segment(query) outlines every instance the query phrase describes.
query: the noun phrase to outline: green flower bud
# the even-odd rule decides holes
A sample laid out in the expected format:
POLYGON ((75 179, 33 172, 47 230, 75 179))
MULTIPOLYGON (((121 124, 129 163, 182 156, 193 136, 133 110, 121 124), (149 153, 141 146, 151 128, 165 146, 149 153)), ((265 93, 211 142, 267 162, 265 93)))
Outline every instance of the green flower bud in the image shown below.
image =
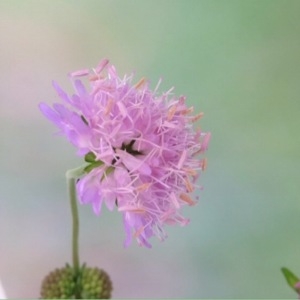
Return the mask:
POLYGON ((85 155, 84 159, 85 161, 91 163, 95 162, 96 158, 96 156, 93 152, 89 152, 85 155))
POLYGON ((42 282, 41 293, 41 298, 44 299, 108 299, 111 297, 112 287, 112 283, 108 275, 104 270, 96 268, 90 268, 83 265, 77 274, 75 272, 73 268, 67 264, 64 268, 56 269, 48 274, 42 282))
POLYGON ((296 285, 300 280, 297 276, 288 269, 284 267, 280 269, 281 270, 289 286, 297 292, 298 292, 296 285))
POLYGON ((73 269, 68 264, 64 268, 56 269, 48 274, 44 279, 42 283, 41 292, 41 298, 44 299, 72 299, 75 292, 76 281, 76 277, 73 269))
POLYGON ((107 299, 111 298, 112 283, 108 275, 104 270, 96 268, 90 268, 83 266, 81 272, 81 294, 82 298, 87 299, 107 299))

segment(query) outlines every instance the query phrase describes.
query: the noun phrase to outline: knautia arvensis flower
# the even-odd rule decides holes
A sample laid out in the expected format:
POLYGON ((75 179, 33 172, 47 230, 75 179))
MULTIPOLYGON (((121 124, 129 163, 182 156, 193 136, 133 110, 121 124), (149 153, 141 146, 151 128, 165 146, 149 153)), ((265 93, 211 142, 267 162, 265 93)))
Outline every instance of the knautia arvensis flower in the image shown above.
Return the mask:
POLYGON ((149 88, 149 82, 143 78, 133 85, 133 75, 119 77, 114 66, 110 65, 108 60, 103 60, 93 71, 83 70, 69 73, 75 89, 75 95, 67 95, 55 81, 53 85, 64 104, 55 103, 51 109, 47 104, 41 103, 40 108, 44 115, 51 120, 77 149, 77 153, 88 162, 85 173, 77 183, 77 194, 81 203, 90 203, 95 213, 99 215, 104 202, 109 210, 116 209, 122 214, 126 233, 125 246, 129 245, 133 236, 141 246, 151 247, 148 239, 154 235, 163 241, 166 237, 164 224, 172 224, 186 225, 189 221, 180 214, 181 207, 185 205, 193 206, 196 202, 191 195, 194 190, 200 188, 196 181, 199 175, 206 167, 206 160, 200 156, 208 147, 210 134, 193 128, 194 123, 203 116, 202 112, 193 116, 193 107, 186 107, 185 96, 175 97, 171 89, 164 93, 158 93, 159 83, 153 91, 149 88), (85 86, 80 77, 86 77, 89 87, 85 86))

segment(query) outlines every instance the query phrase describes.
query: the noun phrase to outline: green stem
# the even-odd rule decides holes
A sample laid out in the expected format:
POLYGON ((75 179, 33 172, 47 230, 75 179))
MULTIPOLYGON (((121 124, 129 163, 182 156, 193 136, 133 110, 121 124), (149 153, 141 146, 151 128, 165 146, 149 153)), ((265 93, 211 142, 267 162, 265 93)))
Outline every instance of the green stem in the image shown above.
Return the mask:
POLYGON ((78 275, 80 266, 79 255, 79 242, 78 244, 79 236, 79 220, 77 204, 76 193, 76 179, 82 175, 84 174, 84 170, 85 166, 81 166, 81 167, 66 171, 66 175, 70 202, 71 206, 72 218, 73 225, 72 236, 72 253, 73 265, 75 272, 76 275, 78 275))

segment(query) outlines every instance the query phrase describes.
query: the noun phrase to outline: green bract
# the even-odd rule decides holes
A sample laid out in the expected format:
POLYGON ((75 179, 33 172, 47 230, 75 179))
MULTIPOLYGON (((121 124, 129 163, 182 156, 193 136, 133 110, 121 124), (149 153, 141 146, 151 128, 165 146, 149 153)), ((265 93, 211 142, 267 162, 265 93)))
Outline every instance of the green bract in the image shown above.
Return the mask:
POLYGON ((281 270, 288 284, 291 288, 297 292, 297 289, 295 287, 296 283, 300 281, 299 278, 288 269, 284 267, 282 268, 281 269, 281 270))

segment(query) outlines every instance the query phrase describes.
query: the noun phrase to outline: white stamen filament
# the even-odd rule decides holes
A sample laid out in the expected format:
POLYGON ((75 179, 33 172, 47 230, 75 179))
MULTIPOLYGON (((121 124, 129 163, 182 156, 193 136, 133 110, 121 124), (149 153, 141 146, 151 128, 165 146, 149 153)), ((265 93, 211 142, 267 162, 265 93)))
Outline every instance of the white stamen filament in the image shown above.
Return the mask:
POLYGON ((142 208, 132 207, 128 206, 124 206, 119 208, 118 207, 118 211, 122 211, 121 212, 123 211, 132 212, 140 214, 144 214, 146 211, 142 208))
POLYGON ((162 81, 162 78, 160 78, 154 90, 154 95, 156 93, 162 81))
POLYGON ((177 168, 180 169, 181 169, 185 160, 187 156, 187 151, 184 149, 182 152, 180 159, 177 165, 177 168))

